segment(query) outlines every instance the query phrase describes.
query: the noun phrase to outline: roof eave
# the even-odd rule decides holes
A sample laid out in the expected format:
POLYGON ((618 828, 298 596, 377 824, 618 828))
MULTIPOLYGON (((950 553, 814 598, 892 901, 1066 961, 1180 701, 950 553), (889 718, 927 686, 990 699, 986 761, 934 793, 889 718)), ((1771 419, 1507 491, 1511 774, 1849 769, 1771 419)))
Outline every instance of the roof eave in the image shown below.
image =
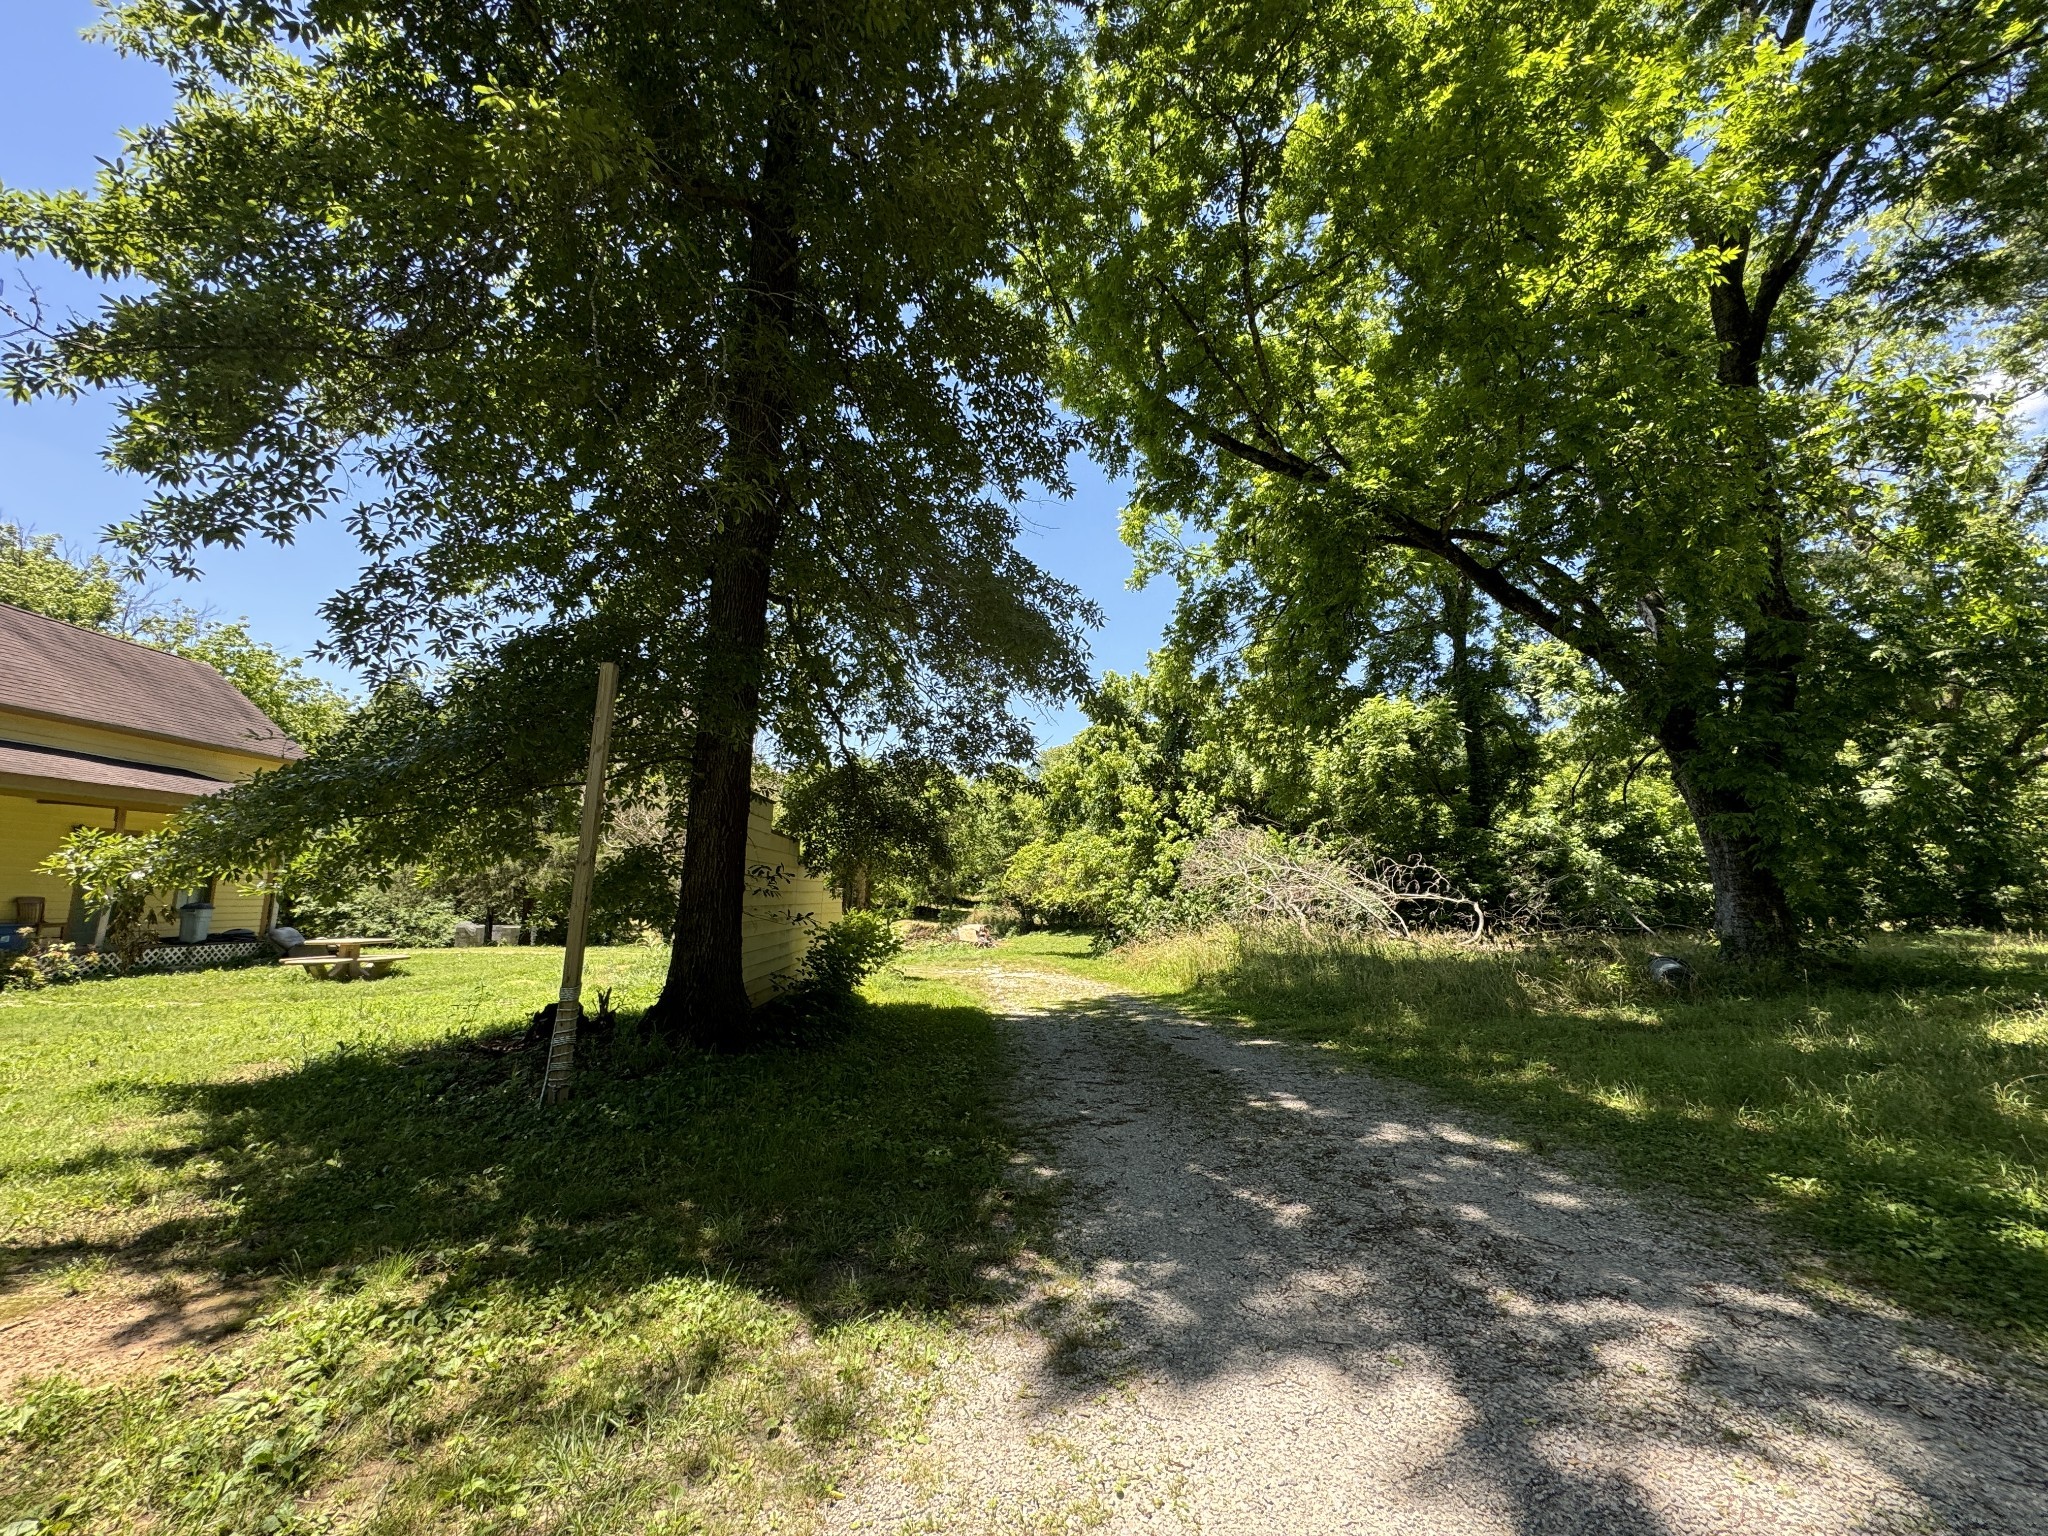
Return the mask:
POLYGON ((0 772, 0 794, 34 798, 40 802, 96 808, 173 811, 230 786, 222 782, 189 793, 107 785, 52 777, 0 772))
MULTIPOLYGON (((82 715, 39 710, 0 700, 0 715, 12 715, 64 724, 85 726, 118 735, 237 754, 262 763, 281 764, 294 760, 293 754, 266 752, 249 743, 231 745, 214 740, 157 732, 82 715)), ((281 735, 278 740, 296 748, 298 744, 281 735)))

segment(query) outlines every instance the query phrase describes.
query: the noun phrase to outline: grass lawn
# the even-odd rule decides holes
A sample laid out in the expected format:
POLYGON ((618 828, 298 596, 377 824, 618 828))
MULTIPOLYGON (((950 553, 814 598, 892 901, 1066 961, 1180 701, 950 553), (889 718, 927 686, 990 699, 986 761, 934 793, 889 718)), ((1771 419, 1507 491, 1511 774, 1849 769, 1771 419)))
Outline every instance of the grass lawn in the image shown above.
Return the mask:
MULTIPOLYGON (((558 951, 426 952, 389 979, 337 985, 274 968, 106 981, 0 997, 0 1329, 147 1290, 168 1307, 196 1287, 245 1286, 256 1316, 222 1344, 121 1371, 71 1370, 0 1387, 0 1532, 797 1531, 865 1440, 912 1426, 961 1304, 986 1292, 985 1273, 1035 1232, 1042 1206, 1004 1185, 1010 1146, 997 1106, 1007 1062, 993 1021, 945 983, 882 979, 863 1023, 829 1049, 743 1058, 676 1057, 633 1043, 583 1049, 576 1099, 556 1111, 536 1108, 538 1053, 494 1057, 463 1044, 514 1027, 553 994, 558 951)), ((661 951, 593 951, 588 984, 612 987, 628 1024, 659 987, 661 951)))
POLYGON ((1967 935, 1880 938, 1852 957, 1766 977, 1728 976, 1705 953, 1693 956, 1704 981, 1693 997, 1671 997, 1647 983, 1644 944, 1591 943, 1495 951, 1443 945, 1257 943, 1221 933, 1156 941, 1097 958, 1083 939, 1035 934, 993 954, 1030 954, 1204 1011, 1293 1035, 1517 1124, 1533 1144, 1596 1147, 1621 1174, 1767 1214, 1836 1272, 1909 1306, 1959 1318, 2036 1353, 2048 1352, 2048 942, 1967 935))

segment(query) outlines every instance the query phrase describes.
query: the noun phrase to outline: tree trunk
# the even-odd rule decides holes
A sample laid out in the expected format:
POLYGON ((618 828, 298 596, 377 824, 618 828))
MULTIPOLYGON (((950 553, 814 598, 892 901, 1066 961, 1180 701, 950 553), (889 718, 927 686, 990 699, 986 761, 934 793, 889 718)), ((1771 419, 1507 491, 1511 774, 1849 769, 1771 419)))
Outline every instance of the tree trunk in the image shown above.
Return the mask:
MULTIPOLYGON (((743 1044, 750 1005, 744 987, 741 929, 747 880, 747 836, 751 802, 754 720, 758 713, 758 686, 748 696, 733 701, 749 707, 745 729, 700 727, 692 755, 678 911, 666 982, 654 1010, 661 1032, 716 1049, 743 1044)), ((765 581, 760 603, 755 606, 765 630, 765 581)), ((729 617, 742 622, 747 615, 735 612, 729 617)))
POLYGON ((1446 592, 1444 620, 1450 643, 1450 689, 1458 717, 1466 770, 1465 819, 1468 826, 1479 832, 1493 827, 1500 797, 1491 757, 1488 680, 1476 670, 1471 655, 1471 633, 1474 616, 1474 594, 1470 579, 1460 578, 1446 592))
POLYGON ((1743 965, 1792 955, 1798 949, 1798 926, 1782 883, 1767 863, 1753 831, 1753 808, 1739 790, 1703 783, 1706 751, 1698 742, 1690 716, 1680 712, 1658 732, 1672 770, 1673 780, 1694 821, 1706 860, 1714 897, 1716 935, 1724 958, 1743 965))
MULTIPOLYGON (((1749 445, 1758 487, 1755 513, 1766 573, 1735 664, 1741 687, 1739 723, 1745 725, 1742 770, 1752 781, 1784 770, 1788 731, 1796 728, 1811 616, 1795 597, 1788 566, 1790 540, 1776 482, 1775 455, 1762 408, 1761 369, 1775 306, 1785 285, 1760 279, 1753 295, 1746 276, 1751 232, 1744 231, 1722 263, 1718 281, 1709 290, 1710 317, 1719 344, 1718 381, 1748 401, 1753 436, 1749 445)), ((1713 773, 1693 709, 1674 710, 1658 733, 1672 765, 1674 781, 1696 822, 1715 897, 1716 931, 1724 959, 1745 964, 1792 955, 1798 949, 1798 926, 1782 883, 1769 866, 1754 830, 1754 803, 1736 784, 1734 772, 1713 773)))
POLYGON ((747 519, 742 535, 715 573, 706 606, 703 662, 695 691, 697 719, 690 768, 678 910, 667 978, 653 1014, 662 1033, 724 1050, 745 1044, 749 1006, 742 974, 741 923, 747 884, 747 840, 751 804, 753 759, 765 666, 772 553, 782 520, 778 510, 763 509, 747 519))
POLYGON ((694 725, 678 908, 668 974, 649 1019, 664 1035, 719 1049, 741 1048, 750 1041, 741 938, 754 749, 766 663, 773 558, 790 509, 785 460, 794 407, 790 380, 800 252, 793 211, 781 196, 793 163, 793 135, 787 123, 770 123, 757 196, 748 214, 747 297, 732 338, 734 359, 718 493, 726 508, 705 605, 702 649, 692 690, 694 725))

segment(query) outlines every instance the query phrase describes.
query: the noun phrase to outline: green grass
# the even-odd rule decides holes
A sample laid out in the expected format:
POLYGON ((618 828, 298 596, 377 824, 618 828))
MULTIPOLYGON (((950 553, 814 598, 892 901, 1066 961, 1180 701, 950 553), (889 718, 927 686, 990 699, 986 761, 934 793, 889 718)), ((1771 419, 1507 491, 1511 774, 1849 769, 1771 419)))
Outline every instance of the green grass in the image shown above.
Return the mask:
MULTIPOLYGON (((679 1056, 629 1043, 583 1050, 576 1098, 558 1111, 535 1107, 537 1056, 476 1054, 464 1042, 511 1028, 551 995, 558 951, 430 952, 380 982, 324 983, 272 969, 100 982, 0 997, 0 1306, 61 1305, 60 1289, 117 1289, 154 1276, 167 1293, 211 1274, 251 1283, 262 1300, 257 1321, 215 1350, 112 1380, 50 1376, 0 1396, 0 1530, 290 1531, 695 1531, 797 1529, 865 1442, 913 1423, 961 1304, 985 1294, 985 1274, 1035 1230, 1042 1204, 1005 1186, 1010 1146, 996 1106, 1007 1064, 994 1022, 944 983, 883 979, 861 1024, 827 1049, 736 1058, 679 1056)), ((659 951, 594 951, 589 985, 612 986, 629 1022, 659 985, 659 951)))
POLYGON ((1040 937, 1034 952, 1066 967, 1334 1048, 1364 1066, 1425 1085, 1447 1100, 1501 1115, 1538 1146, 1595 1147, 1624 1175, 1766 1213, 1832 1270, 1915 1308, 1957 1317, 2035 1353, 2048 1349, 2048 943, 1957 935, 1882 938, 1847 959, 1767 975, 1735 976, 1695 953, 1704 983, 1692 998, 1670 997, 1647 983, 1644 944, 1593 943, 1487 951, 1449 944, 1319 945, 1212 934, 1159 941, 1098 958, 1072 936, 1040 937))

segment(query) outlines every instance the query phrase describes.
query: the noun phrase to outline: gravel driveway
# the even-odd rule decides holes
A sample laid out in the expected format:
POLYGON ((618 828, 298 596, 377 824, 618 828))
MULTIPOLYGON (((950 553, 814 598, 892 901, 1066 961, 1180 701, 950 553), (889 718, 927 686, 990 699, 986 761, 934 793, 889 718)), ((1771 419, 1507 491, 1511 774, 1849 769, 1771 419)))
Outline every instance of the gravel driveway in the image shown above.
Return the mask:
POLYGON ((1337 1057, 1188 1018, 1065 975, 1014 968, 976 973, 1022 1049, 1018 1113, 1067 1187, 1059 1266, 1020 1281, 1021 1300, 953 1367, 921 1441, 892 1447, 824 1515, 839 1532, 1504 1533, 1923 1532, 2048 1533, 2048 1408, 1877 1315, 1819 1305, 1732 1251, 1687 1237, 1683 1212, 1646 1206, 1461 1125, 1407 1089, 1338 1068, 1337 1057))

